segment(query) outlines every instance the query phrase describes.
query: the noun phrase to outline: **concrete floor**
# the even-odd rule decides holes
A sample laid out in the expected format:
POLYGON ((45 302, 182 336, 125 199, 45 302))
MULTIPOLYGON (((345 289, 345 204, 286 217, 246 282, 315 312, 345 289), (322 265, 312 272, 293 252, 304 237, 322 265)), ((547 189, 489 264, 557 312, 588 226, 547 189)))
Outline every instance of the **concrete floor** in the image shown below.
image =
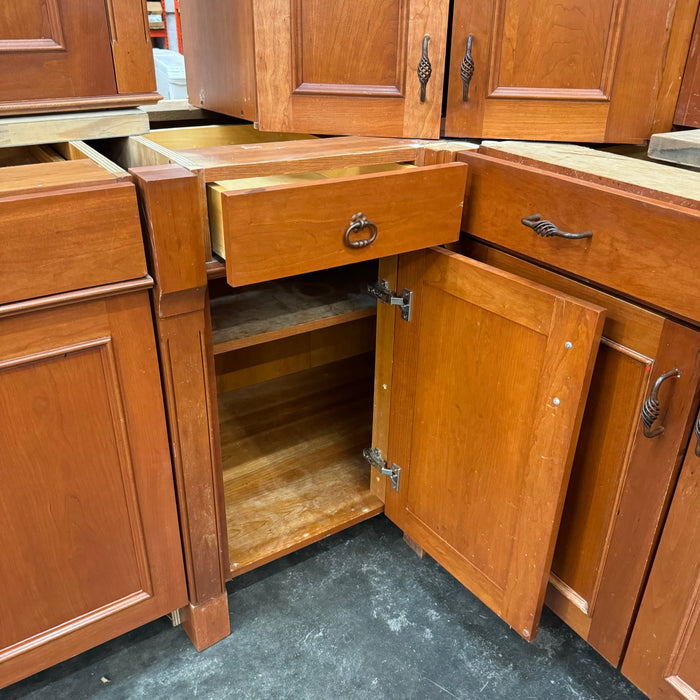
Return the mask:
POLYGON ((443 700, 450 698, 587 699, 639 699, 645 697, 546 608, 536 640, 528 645, 430 558, 418 559, 402 540, 401 532, 381 516, 238 578, 229 584, 232 636, 198 655, 181 628, 174 628, 163 618, 1 691, 0 698, 62 698, 153 699, 162 698, 287 698, 302 699, 349 698, 443 700))

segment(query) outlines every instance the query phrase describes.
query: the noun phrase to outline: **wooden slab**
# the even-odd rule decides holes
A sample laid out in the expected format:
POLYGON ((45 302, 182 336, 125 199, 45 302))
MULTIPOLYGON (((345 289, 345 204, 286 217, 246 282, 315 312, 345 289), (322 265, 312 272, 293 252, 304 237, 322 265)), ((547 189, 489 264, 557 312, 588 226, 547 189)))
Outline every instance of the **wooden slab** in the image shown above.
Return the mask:
POLYGON ((363 287, 376 276, 376 272, 358 270, 356 265, 262 284, 233 290, 228 295, 211 299, 212 331, 215 355, 241 348, 348 322, 356 319, 376 315, 376 300, 365 292, 363 287))
POLYGON ((137 108, 99 111, 7 117, 0 119, 0 147, 59 142, 64 141, 131 136, 147 133, 149 129, 148 114, 137 108))
POLYGON ((648 151, 648 156, 654 159, 691 167, 700 168, 700 129, 682 131, 652 135, 648 151))

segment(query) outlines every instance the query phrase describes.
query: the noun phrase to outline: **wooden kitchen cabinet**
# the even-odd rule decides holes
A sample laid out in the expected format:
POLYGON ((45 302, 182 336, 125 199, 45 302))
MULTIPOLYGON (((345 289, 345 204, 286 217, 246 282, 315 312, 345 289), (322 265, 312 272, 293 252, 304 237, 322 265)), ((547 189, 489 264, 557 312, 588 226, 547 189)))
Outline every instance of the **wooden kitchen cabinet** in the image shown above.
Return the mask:
MULTIPOLYGON (((679 95, 673 122, 678 125, 700 128, 700 21, 696 18, 694 31, 684 71, 679 95)), ((700 9, 697 15, 700 16, 700 9)))
POLYGON ((606 308, 606 321, 583 421, 552 567, 546 603, 609 661, 617 666, 622 658, 691 427, 700 389, 700 300, 693 292, 696 285, 679 282, 693 273, 683 254, 673 258, 667 265, 648 264, 638 246, 645 236, 683 236, 683 226, 669 221, 672 216, 688 216, 684 252, 696 249, 698 181, 687 173, 655 164, 639 163, 578 147, 537 144, 486 143, 476 152, 460 155, 470 166, 471 179, 463 229, 471 235, 464 248, 467 255, 606 308), (676 368, 681 376, 664 380, 659 389, 659 417, 650 430, 663 426, 662 433, 647 438, 639 413, 661 375, 676 368), (572 239, 553 235, 542 239, 520 219, 537 212, 569 233, 593 232, 591 237, 572 239), (604 285, 667 308, 666 313, 654 312, 595 287, 604 280, 604 285), (590 280, 577 281, 545 268, 551 268, 590 280), (643 211, 645 223, 635 224, 634 210, 643 211), (687 318, 693 328, 674 320, 671 314, 687 318), (607 262, 598 256, 606 249, 607 262))
POLYGON ((256 132, 244 127, 206 128, 131 138, 112 150, 125 164, 154 163, 132 169, 148 220, 149 244, 156 274, 156 309, 171 430, 177 443, 176 473, 187 511, 181 509, 190 592, 184 624, 199 649, 229 633, 224 581, 232 577, 383 510, 443 564, 529 639, 536 634, 572 452, 602 324, 601 309, 439 249, 405 252, 458 237, 465 172, 450 160, 468 143, 431 148, 415 142, 349 138, 259 143, 253 153, 247 140, 256 132), (413 289, 413 312, 380 303, 374 328, 374 309, 360 298, 357 276, 372 283, 384 278, 392 289, 413 289), (468 343, 475 355, 470 400, 455 401, 445 389, 459 356, 449 351, 468 343), (377 241, 358 249, 342 244, 350 214, 359 208, 377 225, 377 241), (208 256, 198 219, 205 216, 209 189, 208 223, 224 237, 226 262, 208 256), (483 530, 482 509, 514 502, 526 504, 493 530, 483 530), (443 507, 456 489, 476 490, 482 495, 473 512, 443 507), (442 511, 482 521, 471 540, 442 511), (265 251, 251 260, 235 236, 266 241, 265 251), (470 468, 456 444, 481 449, 482 469, 470 468), (501 331, 526 350, 516 362, 499 339, 501 331), (366 172, 329 170, 329 166, 357 169, 398 163, 414 167, 366 172), (403 182, 401 214, 393 212, 393 179, 403 182), (389 480, 362 460, 363 447, 376 467, 386 458, 389 480), (302 265, 286 247, 288 239, 301 241, 302 265), (541 441, 529 446, 532 421, 541 426, 541 441), (278 242, 267 230, 283 231, 285 220, 296 223, 278 242), (445 473, 430 484, 435 460, 445 465, 445 473), (495 545, 500 536, 517 543, 506 551, 495 545), (425 368, 434 363, 442 378, 432 378, 425 368), (348 217, 328 216, 327 203, 348 217), (412 424, 430 426, 411 437, 412 424), (184 148, 184 135, 202 147, 184 148), (444 433, 459 439, 430 442, 444 433), (489 371, 489 356, 503 373, 489 371), (221 196, 231 196, 227 215, 221 196), (381 255, 378 274, 371 259, 381 255), (320 214, 307 201, 321 202, 320 214), (494 394, 500 401, 486 411, 494 394))
POLYGON ((0 500, 0 573, 3 583, 3 622, 0 628, 0 688, 178 608, 187 599, 158 366, 148 292, 153 282, 147 275, 135 192, 127 174, 114 166, 111 172, 85 156, 93 151, 81 143, 56 147, 76 160, 63 160, 55 149, 44 147, 3 149, 0 173, 0 278, 0 440, 4 446, 0 500))
POLYGON ((700 627, 698 621, 698 598, 700 575, 700 552, 698 546, 700 535, 700 418, 699 414, 685 457, 662 536, 621 671, 651 698, 696 698, 700 690, 700 627))
POLYGON ((516 1, 475 3, 471 0, 435 0, 419 3, 408 0, 372 0, 334 4, 332 10, 319 0, 260 2, 253 0, 207 2, 206 8, 191 0, 181 3, 190 103, 256 122, 262 130, 405 137, 438 138, 444 116, 443 134, 450 137, 537 139, 561 141, 637 143, 670 128, 698 3, 694 0, 649 3, 642 0, 557 3, 516 1), (422 95, 419 74, 429 77, 422 95))
POLYGON ((160 97, 155 91, 155 74, 144 0, 6 0, 0 10, 0 114, 17 114, 33 112, 52 112, 132 106, 157 102, 160 97))

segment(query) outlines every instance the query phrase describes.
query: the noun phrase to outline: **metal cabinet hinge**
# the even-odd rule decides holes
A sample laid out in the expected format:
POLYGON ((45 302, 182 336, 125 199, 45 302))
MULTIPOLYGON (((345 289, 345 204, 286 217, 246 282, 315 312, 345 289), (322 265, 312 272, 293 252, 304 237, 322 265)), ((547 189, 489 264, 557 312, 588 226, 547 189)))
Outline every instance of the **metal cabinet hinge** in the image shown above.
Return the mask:
POLYGON ((381 474, 389 476, 392 487, 395 491, 399 491, 401 468, 394 464, 389 468, 386 461, 377 447, 365 448, 362 454, 371 466, 379 470, 381 474))
POLYGON ((394 292, 390 289, 386 280, 382 280, 374 284, 368 284, 366 292, 373 296, 383 303, 398 306, 401 312, 401 318, 406 321, 411 321, 412 311, 413 291, 404 288, 400 296, 396 296, 394 292))

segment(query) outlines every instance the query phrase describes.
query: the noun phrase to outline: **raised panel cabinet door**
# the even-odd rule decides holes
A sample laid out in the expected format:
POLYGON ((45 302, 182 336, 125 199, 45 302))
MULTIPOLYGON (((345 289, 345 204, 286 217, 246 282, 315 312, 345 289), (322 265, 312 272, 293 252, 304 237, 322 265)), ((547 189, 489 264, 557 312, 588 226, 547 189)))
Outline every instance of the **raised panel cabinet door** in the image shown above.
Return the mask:
POLYGON ((668 25, 677 4, 668 0, 650 3, 645 0, 570 0, 555 3, 548 0, 455 0, 452 30, 445 135, 454 136, 601 142, 637 142, 649 137, 659 81, 668 39, 668 25))
POLYGON ((398 490, 386 488, 386 515, 527 640, 534 638, 537 630, 575 444, 603 322, 604 310, 441 248, 400 256, 397 287, 413 291, 413 319, 395 319, 391 409, 387 462, 400 468, 398 490))
POLYGON ((695 700, 700 695, 700 416, 698 415, 651 572, 621 671, 653 700, 664 698, 685 698, 695 700))
POLYGON ((142 291, 18 314, 0 306, 0 443, 3 447, 0 468, 0 579, 2 583, 0 639, 0 688, 185 605, 187 599, 167 437, 148 295, 142 291))
POLYGON ((263 130, 377 136, 439 138, 449 0, 358 0, 340 3, 321 0, 253 0, 254 8, 256 71, 259 128, 263 130), (422 90, 419 73, 426 82, 422 90))
POLYGON ((0 5, 0 102, 16 102, 34 100, 114 95, 117 89, 105 0, 4 0, 0 5))

